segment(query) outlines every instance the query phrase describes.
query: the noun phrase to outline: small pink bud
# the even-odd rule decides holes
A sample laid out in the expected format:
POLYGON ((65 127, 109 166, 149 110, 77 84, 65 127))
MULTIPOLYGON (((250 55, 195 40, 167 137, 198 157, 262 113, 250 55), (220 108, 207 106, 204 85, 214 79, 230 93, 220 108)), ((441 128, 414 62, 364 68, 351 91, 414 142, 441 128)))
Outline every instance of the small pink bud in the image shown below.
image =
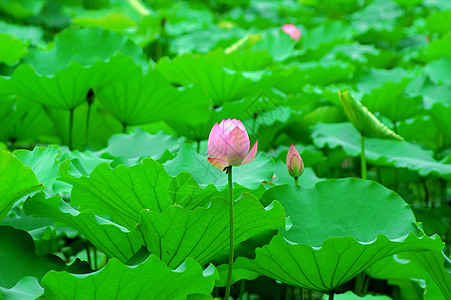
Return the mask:
POLYGON ((292 143, 291 145, 288 152, 286 160, 286 164, 290 175, 295 178, 301 176, 304 170, 304 166, 303 162, 299 153, 293 145, 292 143))
POLYGON ((250 152, 249 151, 250 143, 248 134, 244 126, 240 120, 232 119, 229 119, 220 121, 220 124, 215 123, 210 133, 207 148, 209 157, 208 160, 212 165, 221 170, 223 170, 229 166, 240 166, 251 162, 255 157, 257 150, 258 142, 255 143, 250 152))
POLYGON ((285 33, 289 34, 292 39, 298 41, 300 40, 301 36, 301 31, 293 24, 286 24, 281 27, 281 28, 285 33))

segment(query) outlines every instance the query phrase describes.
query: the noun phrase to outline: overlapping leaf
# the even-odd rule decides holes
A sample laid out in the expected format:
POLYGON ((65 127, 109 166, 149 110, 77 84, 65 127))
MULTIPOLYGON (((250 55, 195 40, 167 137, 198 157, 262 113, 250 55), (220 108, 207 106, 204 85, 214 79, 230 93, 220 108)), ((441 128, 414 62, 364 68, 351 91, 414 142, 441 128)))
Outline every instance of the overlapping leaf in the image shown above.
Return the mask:
MULTIPOLYGON (((445 178, 451 177, 451 165, 438 162, 432 157, 432 152, 421 148, 420 146, 403 141, 402 142, 369 138, 365 138, 365 155, 370 162, 379 165, 393 165, 399 168, 406 168, 417 172, 421 175, 425 176, 432 173, 445 178)), ((314 128, 313 133, 313 137, 315 145, 321 148, 327 144, 330 148, 341 146, 348 155, 357 156, 360 154, 360 136, 356 129, 349 123, 339 123, 335 124, 317 124, 314 128)))
POLYGON ((131 267, 123 264, 115 259, 110 260, 104 268, 97 272, 87 275, 76 275, 65 272, 50 272, 43 278, 44 297, 51 299, 65 299, 73 297, 73 295, 87 299, 98 297, 105 299, 118 298, 149 299, 185 299, 187 295, 194 294, 210 294, 214 286, 216 275, 213 265, 204 270, 192 259, 187 259, 184 264, 175 270, 168 268, 167 265, 154 256, 150 256, 145 262, 139 265, 131 267))
POLYGON ((413 214, 406 203, 395 193, 373 182, 352 179, 328 180, 317 184, 313 190, 287 186, 280 186, 270 189, 263 197, 263 201, 277 199, 283 204, 287 214, 293 222, 293 227, 285 232, 281 232, 271 240, 270 244, 256 250, 256 256, 254 260, 239 257, 236 264, 237 268, 248 268, 259 273, 290 284, 315 290, 328 291, 336 288, 367 268, 380 259, 401 252, 411 252, 433 251, 444 246, 440 239, 423 236, 415 226, 413 214), (326 222, 330 226, 323 226, 326 222))
POLYGON ((41 185, 31 169, 20 162, 20 160, 10 153, 0 149, 0 222, 4 218, 15 202, 27 195, 40 189, 41 189, 41 185))

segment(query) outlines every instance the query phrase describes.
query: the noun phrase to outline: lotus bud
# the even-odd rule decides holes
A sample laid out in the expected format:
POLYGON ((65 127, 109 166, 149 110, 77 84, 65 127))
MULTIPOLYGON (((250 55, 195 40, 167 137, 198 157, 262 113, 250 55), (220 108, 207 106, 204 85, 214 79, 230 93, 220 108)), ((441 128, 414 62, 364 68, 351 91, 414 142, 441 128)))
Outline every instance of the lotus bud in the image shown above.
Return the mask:
POLYGON ((297 178, 302 175, 302 174, 304 170, 304 166, 303 162, 299 153, 293 145, 292 143, 291 145, 288 152, 286 160, 286 163, 288 170, 289 173, 292 177, 297 178))
POLYGON ((258 142, 255 143, 249 152, 250 144, 248 133, 240 120, 232 119, 227 119, 215 124, 212 129, 209 136, 207 149, 209 155, 208 160, 211 164, 220 170, 224 170, 230 166, 239 166, 250 163, 255 157, 257 152, 258 142))

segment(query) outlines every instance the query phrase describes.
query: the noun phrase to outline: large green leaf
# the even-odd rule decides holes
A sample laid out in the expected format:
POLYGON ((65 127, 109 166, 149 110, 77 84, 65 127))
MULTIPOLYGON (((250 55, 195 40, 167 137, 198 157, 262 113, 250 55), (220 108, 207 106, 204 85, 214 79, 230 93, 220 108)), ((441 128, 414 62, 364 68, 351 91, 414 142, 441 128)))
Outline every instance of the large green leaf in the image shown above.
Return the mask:
POLYGON ((184 85, 197 84, 203 87, 214 104, 222 104, 224 101, 239 100, 249 94, 252 89, 255 85, 252 81, 244 77, 242 73, 238 71, 226 71, 219 62, 204 56, 195 56, 190 54, 187 54, 176 57, 172 61, 166 58, 160 59, 155 67, 167 77, 170 82, 184 85))
POLYGON ((164 169, 164 166, 149 158, 143 160, 138 164, 131 167, 120 165, 113 169, 106 163, 99 164, 88 177, 84 175, 78 178, 68 174, 66 169, 62 171, 61 180, 73 185, 71 196, 71 205, 79 205, 81 210, 90 209, 99 215, 107 215, 111 217, 113 221, 131 230, 139 222, 139 213, 143 209, 160 212, 168 208, 172 203, 168 193, 169 183, 171 178, 164 169))
MULTIPOLYGON (((212 183, 222 190, 227 184, 227 175, 210 164, 207 160, 207 156, 196 153, 193 147, 187 144, 182 144, 181 149, 179 153, 174 160, 169 161, 165 163, 167 172, 172 176, 177 176, 181 171, 186 171, 191 173, 200 186, 206 186, 212 183)), ((270 181, 273 174, 274 162, 271 158, 267 158, 265 154, 261 153, 249 164, 233 168, 233 180, 246 188, 255 189, 261 185, 263 181, 270 181)))
MULTIPOLYGON (((370 163, 381 165, 392 165, 401 168, 406 168, 410 170, 418 172, 420 175, 425 176, 432 173, 440 177, 451 178, 451 165, 438 162, 433 157, 432 151, 424 150, 420 146, 403 141, 402 142, 370 138, 365 138, 365 155, 370 163)), ((326 144, 331 148, 342 147, 345 152, 351 156, 357 156, 361 153, 360 140, 360 135, 356 129, 349 123, 325 124, 320 123, 314 126, 313 133, 313 139, 316 146, 323 148, 326 144)))
POLYGON ((23 96, 27 100, 38 102, 48 106, 68 110, 74 109, 85 101, 89 88, 94 87, 98 88, 116 80, 128 77, 131 72, 135 73, 142 66, 147 69, 147 63, 140 48, 125 36, 98 28, 77 29, 72 27, 57 35, 54 48, 48 51, 36 50, 29 52, 24 58, 25 64, 20 65, 15 71, 11 78, 0 78, 0 85, 4 83, 7 94, 15 94, 23 96), (78 47, 68 46, 74 44, 78 47))
POLYGON ((299 51, 295 49, 297 41, 292 39, 289 35, 285 33, 278 27, 275 31, 273 30, 264 33, 261 39, 260 39, 253 45, 252 50, 257 51, 267 51, 272 57, 274 61, 279 62, 283 61, 289 58, 294 56, 299 55, 299 51))
POLYGON ((152 254, 144 263, 131 267, 123 264, 115 259, 110 260, 104 268, 97 272, 87 275, 76 275, 65 272, 50 272, 43 278, 44 297, 48 299, 66 299, 71 298, 75 295, 80 298, 87 299, 99 298, 104 299, 124 299, 186 299, 186 295, 195 294, 211 294, 217 275, 212 265, 203 271, 201 267, 192 259, 187 259, 184 264, 174 271, 152 254))
MULTIPOLYGON (((8 226, 0 226, 0 263, 2 267, 0 270, 0 286, 11 288, 24 276, 32 276, 41 280, 46 273, 51 270, 65 270, 69 268, 60 258, 54 255, 37 256, 35 252, 35 246, 32 238, 26 231, 18 230, 8 226)), ((80 268, 90 271, 83 263, 80 268)), ((74 263, 73 268, 80 264, 78 260, 74 263)))
POLYGON ((441 103, 438 103, 434 105, 430 111, 431 114, 438 127, 440 128, 447 137, 451 139, 451 120, 449 117, 451 113, 451 104, 450 106, 446 106, 441 103))
POLYGON ((38 104, 33 103, 20 99, 7 98, 0 101, 0 140, 5 141, 23 142, 27 140, 35 140, 45 133, 49 132, 52 126, 52 124, 42 107, 38 104))
POLYGON ((36 175, 39 181, 40 182, 47 187, 51 188, 56 179, 59 175, 57 158, 60 156, 61 152, 58 146, 53 145, 46 147, 36 147, 31 151, 22 149, 14 151, 14 155, 23 163, 27 166, 31 168, 36 175))
POLYGON ((349 95, 349 91, 345 91, 343 92, 339 92, 339 98, 345 112, 349 119, 355 127, 360 133, 366 137, 373 137, 389 139, 396 140, 403 140, 403 138, 398 135, 382 123, 365 107, 360 102, 349 95))
POLYGON ((174 153, 179 149, 179 145, 182 140, 166 134, 161 131, 153 135, 137 127, 134 131, 128 134, 118 134, 114 135, 109 139, 107 148, 101 150, 102 153, 107 153, 114 157, 124 156, 129 159, 139 158, 149 156, 154 160, 158 160, 164 156, 166 152, 174 153))
POLYGON ((43 294, 44 290, 41 286, 36 278, 30 276, 26 276, 21 279, 15 286, 9 289, 0 286, 0 300, 8 299, 15 300, 20 300, 35 299, 43 294))
POLYGON ((158 71, 150 70, 144 76, 140 71, 131 77, 124 78, 94 91, 100 102, 122 123, 128 125, 139 125, 164 120, 176 118, 192 124, 197 124, 207 120, 208 116, 205 112, 208 111, 211 102, 204 96, 202 90, 189 88, 182 91, 176 90, 158 71))
POLYGON ((451 66, 451 58, 445 57, 440 58, 442 59, 435 60, 429 63, 425 66, 425 71, 428 76, 436 83, 447 83, 447 84, 451 83, 451 70, 450 72, 451 66))
MULTIPOLYGON (((210 262, 215 255, 227 253, 229 246, 229 224, 228 211, 229 201, 223 198, 215 197, 208 208, 199 207, 193 210, 187 210, 177 205, 171 206, 164 212, 143 211, 138 228, 142 233, 149 251, 159 257, 171 267, 177 267, 188 257, 193 258, 202 265, 210 262)), ((235 243, 238 244, 250 238, 276 230, 285 224, 285 215, 282 206, 275 202, 265 209, 254 195, 245 193, 235 203, 235 243)))
POLYGON ((24 208, 25 213, 36 218, 47 218, 52 219, 55 224, 62 224, 77 230, 83 234, 95 247, 104 253, 109 257, 114 257, 125 263, 136 254, 143 244, 143 240, 141 234, 135 231, 131 231, 119 225, 95 215, 92 210, 88 209, 82 211, 78 211, 62 200, 60 196, 56 196, 46 199, 44 193, 39 193, 25 201, 24 208))
POLYGON ((257 249, 255 259, 237 258, 236 268, 245 268, 296 286, 323 291, 333 290, 367 268, 380 259, 401 252, 412 252, 433 251, 444 244, 437 238, 430 238, 422 234, 413 223, 414 215, 406 203, 395 193, 374 182, 355 179, 341 179, 339 180, 327 180, 319 183, 312 189, 283 185, 268 190, 262 198, 263 203, 275 200, 280 201, 293 224, 290 230, 281 232, 271 240, 269 244, 257 249))
POLYGON ((54 42, 55 44, 53 48, 47 51, 37 50, 32 51, 25 57, 25 61, 33 66, 36 71, 40 74, 47 75, 52 75, 66 68, 70 62, 77 62, 83 66, 89 66, 93 64, 98 60, 107 61, 114 53, 119 52, 128 55, 133 58, 136 63, 141 64, 145 64, 145 58, 140 48, 130 40, 127 36, 99 28, 87 28, 83 29, 75 28, 68 28, 57 35, 54 42), (77 44, 77 48, 72 46, 77 44))
POLYGON ((411 98, 405 95, 404 92, 407 86, 412 80, 411 78, 405 78, 398 83, 387 82, 380 87, 372 90, 371 93, 367 94, 362 97, 362 104, 370 110, 374 112, 379 112, 393 121, 400 121, 411 117, 419 113, 422 102, 422 98, 419 96, 411 98))
POLYGON ((0 63, 4 63, 10 65, 14 64, 17 62, 27 53, 26 44, 12 35, 7 33, 0 33, 0 63))
POLYGON ((0 149, 0 222, 4 218, 15 202, 27 195, 42 188, 36 176, 31 169, 20 162, 20 160, 10 153, 0 149))

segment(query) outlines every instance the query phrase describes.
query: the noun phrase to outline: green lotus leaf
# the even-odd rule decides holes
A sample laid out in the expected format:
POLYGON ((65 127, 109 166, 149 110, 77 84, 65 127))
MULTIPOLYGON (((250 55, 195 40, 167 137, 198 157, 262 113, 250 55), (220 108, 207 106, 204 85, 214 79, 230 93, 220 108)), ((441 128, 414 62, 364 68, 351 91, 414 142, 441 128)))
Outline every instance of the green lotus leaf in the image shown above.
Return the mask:
POLYGON ((90 151, 84 151, 82 152, 77 150, 71 151, 66 146, 60 148, 62 154, 59 158, 60 164, 60 175, 69 174, 75 177, 79 177, 83 175, 87 176, 92 173, 96 166, 102 163, 112 163, 111 159, 102 158, 90 151))
MULTIPOLYGON (((434 159, 432 151, 425 150, 419 146, 405 141, 401 142, 371 138, 365 138, 365 155, 370 163, 378 165, 391 165, 400 168, 405 168, 419 173, 420 175, 425 176, 432 173, 440 177, 450 178, 451 174, 451 165, 440 163, 434 159)), ((338 123, 336 124, 316 124, 313 130, 313 139, 316 146, 322 148, 327 144, 331 148, 342 147, 345 152, 351 156, 357 156, 361 154, 360 135, 356 129, 349 123, 338 123)))
POLYGON ((171 83, 176 83, 184 85, 197 84, 201 86, 212 100, 214 104, 221 104, 226 101, 237 100, 249 95, 255 85, 252 81, 244 77, 242 73, 238 71, 226 71, 222 65, 218 62, 205 56, 197 56, 190 54, 185 54, 175 58, 172 61, 167 58, 163 58, 158 61, 156 68, 166 76, 171 83))
POLYGON ((388 284, 394 284, 400 286, 402 297, 408 299, 414 299, 423 298, 424 293, 424 299, 437 299, 443 300, 450 296, 451 274, 447 269, 451 266, 451 262, 443 255, 441 246, 436 248, 435 251, 415 252, 402 253, 397 256, 384 258, 373 265, 366 271, 372 278, 383 279, 388 280, 388 284), (425 290, 418 285, 419 279, 423 280, 426 279, 426 285, 425 290), (412 283, 410 286, 406 282, 411 281, 412 277, 416 279, 416 284, 412 283), (409 297, 405 294, 411 295, 409 297))
POLYGON ((43 296, 50 299, 65 299, 72 297, 75 293, 79 298, 90 299, 97 297, 104 299, 120 298, 141 299, 185 299, 188 294, 211 294, 217 274, 212 265, 204 270, 194 260, 189 258, 178 269, 172 270, 152 254, 144 263, 131 267, 123 264, 115 259, 111 259, 105 267, 99 271, 88 275, 76 275, 65 272, 50 271, 44 278, 42 282, 45 291, 43 296))
MULTIPOLYGON (((165 262, 171 267, 177 267, 188 257, 193 258, 202 265, 208 263, 215 255, 227 253, 229 246, 229 237, 228 200, 220 197, 216 197, 211 200, 210 206, 206 208, 199 207, 193 210, 187 210, 177 205, 171 206, 163 212, 142 211, 138 228, 142 233, 149 251, 165 262)), ((245 193, 235 203, 235 243, 238 244, 248 239, 261 234, 271 232, 276 230, 285 224, 285 216, 282 206, 276 202, 265 209, 257 199, 250 194, 245 193)))
MULTIPOLYGON (((400 258, 406 258, 410 259, 413 263, 415 267, 421 269, 425 275, 426 280, 428 283, 432 278, 433 283, 437 285, 444 299, 449 299, 451 296, 451 262, 449 258, 445 256, 443 252, 442 253, 443 246, 440 248, 438 244, 435 250, 420 252, 422 251, 417 251, 410 253, 402 253, 400 258)), ((435 287, 431 288, 434 289, 435 287)))
POLYGON ((286 69, 282 69, 282 68, 275 72, 274 76, 276 77, 275 87, 287 93, 297 93, 302 92, 305 87, 305 84, 317 85, 321 86, 330 84, 336 82, 347 81, 351 78, 355 68, 351 65, 340 61, 335 61, 329 62, 321 61, 319 62, 293 63, 288 65, 286 69))
POLYGON ((0 33, 0 63, 6 63, 7 65, 11 65, 17 63, 28 51, 25 43, 18 39, 12 35, 7 33, 0 33))
POLYGON ((0 286, 0 299, 18 299, 16 300, 23 299, 35 299, 43 294, 44 290, 39 283, 36 277, 26 276, 21 279, 18 282, 15 286, 9 289, 0 286))
POLYGON ((57 35, 55 39, 55 45, 52 49, 47 51, 37 50, 31 51, 25 58, 25 62, 30 63, 39 74, 48 75, 52 75, 63 69, 67 68, 70 62, 77 62, 83 66, 89 66, 93 64, 98 60, 106 61, 117 52, 130 56, 138 64, 146 65, 146 61, 141 48, 136 45, 126 36, 110 31, 99 28, 87 28, 83 29, 73 28, 68 28, 57 35), (73 47, 69 45, 77 45, 77 47, 73 47))
POLYGON ((44 185, 51 188, 57 177, 59 177, 59 173, 58 169, 59 165, 57 158, 60 156, 61 152, 58 146, 52 145, 45 148, 43 147, 36 147, 31 151, 23 149, 17 150, 12 153, 25 165, 31 168, 36 175, 39 181, 44 185))
MULTIPOLYGON (((177 177, 173 177, 169 184, 169 188, 168 192, 172 202, 173 203, 182 207, 188 210, 193 209, 197 207, 205 207, 209 205, 210 199, 214 196, 222 196, 226 198, 225 191, 219 192, 215 185, 210 184, 203 188, 201 188, 190 173, 186 172, 181 172, 177 177)), ((241 194, 241 193, 237 186, 235 186, 235 198, 238 198, 241 194)))
POLYGON ((263 37, 256 42, 255 43, 252 48, 253 51, 265 51, 269 53, 272 57, 275 62, 280 62, 292 57, 299 55, 300 51, 296 50, 295 47, 298 42, 292 39, 289 35, 285 33, 279 28, 275 30, 271 30, 267 32, 263 33, 263 37))
POLYGON ((6 23, 0 20, 0 32, 8 33, 21 40, 28 42, 32 45, 40 45, 44 44, 42 39, 43 35, 43 31, 40 27, 30 26, 22 26, 15 24, 6 23))
POLYGON ((269 189, 262 197, 263 204, 275 200, 281 202, 293 225, 288 231, 284 230, 274 237, 269 244, 257 249, 255 259, 237 258, 236 268, 246 268, 289 284, 314 290, 327 291, 332 290, 349 280, 381 259, 402 252, 412 252, 433 251, 444 246, 438 237, 430 238, 422 234, 414 224, 414 215, 406 203, 395 193, 374 182, 355 179, 323 180, 312 189, 283 185, 269 189))
POLYGON ((305 32, 301 38, 303 42, 303 48, 310 50, 317 50, 322 46, 327 46, 328 49, 323 53, 325 54, 331 49, 341 42, 347 41, 353 36, 354 30, 350 25, 340 21, 331 21, 323 24, 305 32))
POLYGON ((380 87, 372 90, 369 94, 364 95, 362 98, 361 103, 371 111, 379 112, 393 121, 400 121, 414 116, 420 112, 422 103, 422 99, 420 96, 414 97, 409 97, 404 94, 404 92, 407 86, 412 80, 411 78, 404 78, 398 83, 387 82, 380 87))
MULTIPOLYGON (((226 47, 248 33, 243 28, 235 27, 228 29, 221 28, 215 25, 211 25, 208 29, 204 29, 177 36, 171 40, 169 47, 171 53, 179 54, 194 53, 207 53, 216 47, 226 47)), ((198 24, 197 19, 195 24, 198 24)))
POLYGON ((119 165, 113 169, 106 163, 98 164, 89 176, 84 175, 78 178, 67 173, 67 170, 61 170, 61 180, 73 185, 71 196, 71 205, 79 205, 80 210, 91 209, 98 215, 107 215, 111 217, 112 221, 131 230, 139 222, 139 214, 142 209, 147 209, 160 212, 165 210, 172 204, 168 192, 169 184, 171 177, 166 172, 163 165, 149 158, 145 158, 137 165, 130 167, 119 165))
POLYGON ((451 35, 444 35, 442 38, 433 40, 430 42, 429 46, 425 51, 425 56, 428 61, 431 61, 441 59, 442 57, 446 57, 450 58, 451 57, 451 53, 448 52, 450 51, 445 51, 451 47, 451 35))
MULTIPOLYGON (((225 172, 219 170, 212 165, 207 160, 207 156, 196 153, 193 147, 187 144, 182 144, 180 151, 176 158, 165 163, 166 170, 171 176, 175 176, 184 171, 190 172, 194 178, 199 184, 202 187, 212 183, 222 190, 227 184, 227 177, 225 172)), ((270 181, 273 175, 274 161, 266 156, 265 154, 261 153, 249 164, 233 168, 233 178, 235 182, 249 189, 255 189, 259 187, 263 181, 270 181)))
POLYGON ((269 68, 273 64, 272 57, 267 51, 252 51, 248 49, 241 51, 235 51, 227 52, 223 50, 219 49, 218 50, 212 51, 207 54, 209 57, 219 62, 225 67, 232 70, 247 71, 254 71, 263 70, 269 68))
POLYGON ((140 125, 163 120, 172 119, 177 115, 177 119, 182 120, 186 123, 197 124, 201 122, 206 121, 208 116, 205 112, 209 110, 210 102, 199 90, 190 88, 180 91, 175 88, 157 71, 153 70, 149 70, 144 76, 140 71, 135 76, 116 81, 99 89, 94 89, 96 96, 99 100, 108 110, 113 115, 122 123, 128 125, 140 125))
POLYGON ((436 84, 431 81, 428 76, 422 75, 414 79, 409 85, 406 91, 413 96, 419 96, 423 97, 423 104, 425 109, 429 109, 435 105, 436 103, 440 103, 446 106, 451 105, 451 84, 446 84, 446 83, 439 85, 436 84))
POLYGON ((36 277, 39 281, 49 270, 66 270, 71 269, 75 271, 78 267, 80 270, 89 271, 86 265, 78 260, 71 266, 67 266, 60 258, 54 255, 37 256, 35 252, 35 246, 32 238, 27 232, 7 226, 0 226, 0 262, 2 266, 0 270, 0 286, 7 288, 13 287, 19 280, 25 276, 31 276, 36 277))
POLYGON ((62 200, 60 196, 54 196, 46 199, 44 193, 39 193, 25 201, 24 208, 25 213, 36 218, 47 218, 52 219, 54 223, 61 224, 77 230, 81 233, 98 249, 104 253, 109 257, 114 257, 125 263, 136 254, 143 244, 143 240, 141 234, 136 231, 130 231, 123 227, 105 219, 95 215, 92 210, 88 209, 80 212, 62 200))
POLYGON ((429 16, 426 20, 426 27, 430 33, 434 33, 435 32, 441 35, 443 35, 451 31, 451 27, 448 21, 451 17, 451 11, 447 10, 443 10, 445 11, 437 11, 429 16))
POLYGON ((400 67, 397 67, 389 70, 383 69, 378 69, 372 68, 362 74, 359 78, 357 83, 357 87, 360 92, 369 94, 373 89, 381 87, 386 82, 398 83, 407 78, 414 78, 417 74, 413 71, 404 69, 400 67))
POLYGON ((372 2, 363 9, 354 15, 352 25, 358 33, 362 34, 368 31, 369 29, 379 31, 394 31, 397 19, 403 16, 403 9, 394 1, 381 0, 377 0, 372 2))
POLYGON ((0 10, 7 15, 13 16, 15 18, 21 19, 25 19, 36 15, 40 12, 44 5, 44 3, 40 1, 26 0, 2 0, 0 3, 0 10))
POLYGON ((343 61, 351 63, 355 66, 359 64, 367 64, 369 60, 369 57, 380 56, 380 51, 376 48, 369 45, 363 45, 355 42, 353 43, 338 44, 321 59, 324 61, 340 62, 343 61))
POLYGON ((373 137, 389 139, 401 141, 404 139, 398 135, 382 123, 364 106, 358 101, 351 96, 350 96, 348 90, 343 92, 339 92, 339 98, 345 112, 349 119, 355 127, 360 133, 366 137, 373 137))
POLYGON ((435 60, 428 63, 425 67, 425 72, 431 79, 434 83, 438 83, 439 84, 443 83, 450 84, 451 82, 451 70, 450 72, 451 66, 451 58, 447 57, 442 57, 441 59, 435 60))
POLYGON ((448 138, 451 138, 451 121, 449 117, 451 113, 451 104, 450 106, 446 106, 440 103, 438 103, 434 105, 430 111, 432 117, 438 126, 448 138))
POLYGON ((116 12, 111 12, 105 13, 105 11, 94 11, 94 13, 78 15, 78 16, 72 19, 72 23, 79 26, 84 27, 100 27, 109 30, 122 32, 131 27, 136 27, 136 22, 124 13, 116 12))
POLYGON ((134 131, 128 134, 118 134, 114 135, 109 139, 107 148, 100 150, 103 153, 107 153, 114 157, 124 156, 129 159, 139 158, 149 156, 154 160, 158 160, 164 156, 166 152, 174 153, 179 150, 179 145, 183 139, 178 139, 172 136, 166 134, 161 131, 153 135, 137 127, 134 131))
MULTIPOLYGON (((392 300, 392 298, 388 296, 384 295, 374 295, 368 294, 362 297, 359 296, 355 294, 351 291, 348 291, 342 294, 338 294, 334 295, 334 299, 341 300, 361 300, 359 299, 368 300, 392 300)), ((322 299, 326 300, 330 296, 323 295, 322 299)))
POLYGON ((4 219, 4 218, 15 202, 25 196, 42 188, 42 186, 31 169, 23 164, 20 160, 10 153, 0 149, 0 221, 4 219))
POLYGON ((42 135, 49 132, 52 126, 51 122, 44 110, 40 105, 21 99, 16 99, 8 98, 0 101, 0 140, 4 141, 23 142, 29 140, 35 140, 42 135))
POLYGON ((136 72, 136 69, 147 68, 147 63, 140 48, 125 36, 98 28, 77 29, 73 28, 65 30, 56 37, 54 47, 49 51, 33 50, 24 57, 25 64, 18 67, 10 78, 0 77, 0 87, 3 83, 8 94, 17 94, 28 100, 41 103, 47 106, 68 110, 72 110, 86 101, 86 95, 91 87, 99 88, 117 80, 129 77, 131 72, 136 72), (68 47, 68 45, 77 44, 77 47, 68 47), (93 44, 94 40, 99 44, 93 44))

